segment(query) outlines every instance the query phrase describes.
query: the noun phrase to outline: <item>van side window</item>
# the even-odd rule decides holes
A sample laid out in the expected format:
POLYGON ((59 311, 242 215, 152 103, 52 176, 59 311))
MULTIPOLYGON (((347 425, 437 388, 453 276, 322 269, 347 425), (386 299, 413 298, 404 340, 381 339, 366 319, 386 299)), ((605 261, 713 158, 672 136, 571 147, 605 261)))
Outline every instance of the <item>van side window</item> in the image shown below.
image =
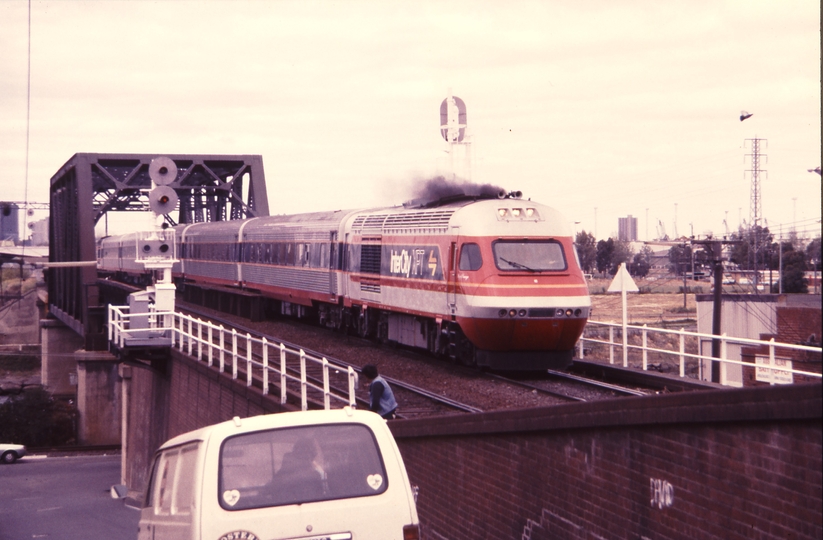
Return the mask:
POLYGON ((361 424, 333 424, 329 425, 315 425, 256 432, 240 435, 226 439, 221 446, 217 497, 222 507, 229 511, 378 495, 387 490, 387 475, 374 435, 369 428, 361 424))
POLYGON ((475 271, 481 269, 483 262, 479 245, 475 243, 467 243, 462 245, 459 263, 459 270, 468 271, 475 271))
POLYGON ((197 452, 197 445, 188 445, 180 448, 172 500, 171 514, 175 515, 189 515, 193 503, 197 452))
POLYGON ((166 450, 156 458, 145 504, 146 507, 154 507, 154 515, 186 515, 190 514, 193 501, 197 453, 199 442, 166 450))

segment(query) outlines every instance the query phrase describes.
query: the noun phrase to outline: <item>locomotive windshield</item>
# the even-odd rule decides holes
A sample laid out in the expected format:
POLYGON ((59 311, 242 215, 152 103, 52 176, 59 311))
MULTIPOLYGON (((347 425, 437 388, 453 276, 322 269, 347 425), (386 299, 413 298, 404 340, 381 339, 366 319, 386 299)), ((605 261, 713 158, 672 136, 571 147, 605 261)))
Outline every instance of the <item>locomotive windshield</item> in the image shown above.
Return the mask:
POLYGON ((498 240, 492 244, 497 269, 504 271, 526 271, 530 272, 553 271, 562 271, 568 269, 563 248, 559 242, 551 240, 541 241, 511 240, 498 240))

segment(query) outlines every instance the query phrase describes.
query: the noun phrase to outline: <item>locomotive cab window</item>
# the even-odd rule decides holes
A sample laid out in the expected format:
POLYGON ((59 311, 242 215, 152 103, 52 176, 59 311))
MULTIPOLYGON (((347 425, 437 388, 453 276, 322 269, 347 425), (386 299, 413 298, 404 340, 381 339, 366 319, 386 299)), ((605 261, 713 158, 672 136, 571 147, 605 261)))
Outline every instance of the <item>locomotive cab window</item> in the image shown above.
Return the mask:
POLYGON ((459 263, 459 270, 464 271, 475 271, 481 269, 483 262, 479 245, 474 243, 467 243, 462 245, 459 263))
POLYGON ((567 269, 567 263, 562 245, 558 242, 553 240, 537 241, 515 240, 498 240, 493 243, 492 247, 497 268, 502 271, 523 271, 530 272, 553 271, 562 271, 567 269))

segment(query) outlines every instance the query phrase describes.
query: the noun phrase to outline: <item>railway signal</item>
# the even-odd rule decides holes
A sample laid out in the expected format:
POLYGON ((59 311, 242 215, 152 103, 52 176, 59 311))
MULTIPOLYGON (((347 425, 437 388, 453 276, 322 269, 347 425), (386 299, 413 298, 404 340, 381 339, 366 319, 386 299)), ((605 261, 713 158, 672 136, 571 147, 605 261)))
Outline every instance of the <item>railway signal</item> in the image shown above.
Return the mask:
POLYGON ((175 209, 178 201, 178 197, 174 189, 169 186, 177 178, 177 167, 173 160, 167 157, 158 157, 153 159, 149 167, 149 174, 152 184, 152 188, 149 194, 149 201, 151 210, 158 216, 167 214, 175 209))
MULTIPOLYGON (((139 231, 137 235, 135 260, 152 273, 152 283, 145 290, 129 294, 130 331, 144 332, 138 336, 143 338, 139 343, 143 346, 166 346, 171 343, 169 331, 155 332, 146 332, 156 328, 165 328, 162 314, 150 318, 151 314, 174 312, 176 290, 171 273, 173 265, 177 261, 175 255, 175 231, 164 222, 162 226, 158 226, 153 230, 139 231)), ((149 194, 150 207, 158 219, 176 208, 178 199, 175 190, 169 186, 177 179, 177 167, 173 160, 167 157, 157 157, 152 160, 149 167, 149 174, 152 184, 152 188, 149 194)))

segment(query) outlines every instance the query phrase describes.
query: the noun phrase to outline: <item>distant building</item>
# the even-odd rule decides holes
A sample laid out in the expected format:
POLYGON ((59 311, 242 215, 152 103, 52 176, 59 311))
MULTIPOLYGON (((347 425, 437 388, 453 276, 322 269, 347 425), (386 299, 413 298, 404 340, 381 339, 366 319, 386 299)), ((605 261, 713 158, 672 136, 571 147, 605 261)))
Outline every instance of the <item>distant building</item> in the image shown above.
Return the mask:
POLYGON ((16 244, 19 240, 19 206, 13 203, 4 202, 0 204, 0 240, 9 240, 16 244))
POLYGON ((45 218, 38 221, 31 222, 27 225, 31 231, 31 233, 29 245, 36 246, 45 246, 49 245, 49 218, 45 218))
POLYGON ((630 215, 624 218, 618 218, 618 240, 623 241, 637 241, 637 218, 630 215))

